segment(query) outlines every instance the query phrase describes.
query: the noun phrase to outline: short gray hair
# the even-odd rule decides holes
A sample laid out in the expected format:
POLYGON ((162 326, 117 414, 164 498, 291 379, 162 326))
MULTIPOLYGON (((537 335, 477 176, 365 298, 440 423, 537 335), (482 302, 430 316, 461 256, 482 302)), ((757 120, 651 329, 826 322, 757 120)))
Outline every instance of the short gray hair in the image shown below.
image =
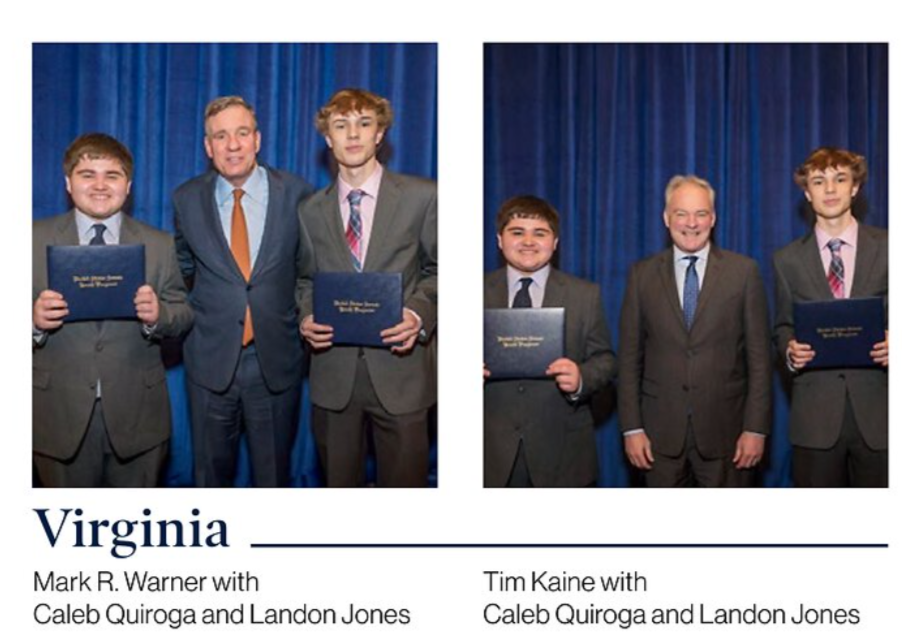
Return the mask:
POLYGON ((678 188, 687 183, 696 185, 706 190, 709 195, 713 212, 715 205, 715 201, 716 193, 714 189, 708 181, 691 173, 686 175, 676 175, 671 178, 665 189, 665 210, 669 207, 671 199, 674 193, 678 188))

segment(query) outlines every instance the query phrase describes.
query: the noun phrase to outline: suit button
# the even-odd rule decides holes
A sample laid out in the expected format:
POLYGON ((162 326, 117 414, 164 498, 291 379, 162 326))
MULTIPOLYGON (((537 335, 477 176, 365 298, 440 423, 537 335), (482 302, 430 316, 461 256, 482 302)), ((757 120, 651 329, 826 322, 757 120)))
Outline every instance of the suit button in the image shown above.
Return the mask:
POLYGON ((683 386, 682 384, 682 390, 685 392, 689 392, 689 386, 684 384, 683 386))
POLYGON ((246 287, 246 290, 249 291, 252 289, 252 285, 250 284, 249 283, 246 287))
POLYGON ((104 347, 103 342, 97 342, 95 346, 95 350, 99 352, 103 350, 104 347))
POLYGON ((517 390, 519 393, 523 393, 525 392, 525 388, 521 383, 520 385, 518 385, 517 390))
POLYGON ((844 373, 841 373, 838 375, 839 379, 844 380, 846 379, 846 377, 844 373))

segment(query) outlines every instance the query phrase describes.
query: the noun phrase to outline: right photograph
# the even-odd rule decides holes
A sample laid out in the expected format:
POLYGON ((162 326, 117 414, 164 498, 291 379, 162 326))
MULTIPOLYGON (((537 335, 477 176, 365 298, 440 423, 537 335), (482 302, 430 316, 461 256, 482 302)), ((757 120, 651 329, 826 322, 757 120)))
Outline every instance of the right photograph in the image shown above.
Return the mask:
POLYGON ((887 43, 823 44, 486 44, 484 47, 484 487, 888 487, 888 47, 887 43))

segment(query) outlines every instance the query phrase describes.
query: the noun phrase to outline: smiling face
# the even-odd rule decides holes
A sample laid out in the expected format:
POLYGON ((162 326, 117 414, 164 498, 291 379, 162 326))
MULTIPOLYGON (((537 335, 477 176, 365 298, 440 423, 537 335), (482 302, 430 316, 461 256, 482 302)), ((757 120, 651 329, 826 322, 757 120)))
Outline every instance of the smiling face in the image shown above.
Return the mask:
POLYGON ((811 204, 819 222, 831 222, 835 220, 842 221, 851 219, 852 202, 858 191, 859 187, 854 181, 850 167, 845 166, 829 167, 824 170, 814 170, 808 174, 804 192, 807 199, 811 204))
POLYGON ((547 221, 540 218, 515 218, 510 220, 497 237, 499 247, 506 262, 515 269, 522 273, 528 274, 538 271, 550 262, 558 244, 558 240, 547 221))
POLYGON ((325 139, 341 169, 348 170, 360 170, 368 172, 375 168, 377 149, 383 138, 383 132, 379 127, 375 111, 371 109, 365 108, 363 110, 345 113, 333 113, 329 118, 325 139))
POLYGON ((66 177, 66 187, 76 208, 95 220, 105 220, 121 210, 130 191, 131 183, 119 161, 111 158, 96 158, 82 157, 75 166, 70 175, 66 177))
POLYGON ((671 238, 676 246, 685 253, 694 253, 704 248, 710 241, 711 232, 716 222, 716 217, 709 192, 703 187, 694 183, 688 182, 679 186, 672 194, 663 215, 664 222, 670 231, 671 238))
POLYGON ((261 135, 257 129, 253 114, 243 106, 231 106, 208 118, 205 123, 205 136, 204 143, 207 156, 211 159, 216 170, 234 187, 241 187, 248 179, 257 165, 256 156, 260 149, 261 135))

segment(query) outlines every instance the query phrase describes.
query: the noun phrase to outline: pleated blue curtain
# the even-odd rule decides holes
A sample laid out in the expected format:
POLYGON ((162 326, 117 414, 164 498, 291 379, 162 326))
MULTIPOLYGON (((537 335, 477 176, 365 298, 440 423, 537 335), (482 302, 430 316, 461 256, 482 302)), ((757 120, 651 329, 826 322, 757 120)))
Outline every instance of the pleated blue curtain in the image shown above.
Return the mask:
MULTIPOLYGON (((240 94, 254 106, 262 135, 261 162, 304 176, 319 189, 334 178, 325 144, 312 125, 315 113, 334 91, 349 86, 363 87, 389 98, 394 108, 397 122, 390 132, 384 158, 390 170, 437 178, 437 47, 433 44, 34 44, 33 51, 33 219, 41 219, 68 209, 62 170, 62 156, 69 143, 80 134, 92 131, 107 132, 126 144, 134 154, 136 167, 130 209, 136 219, 171 232, 174 226, 170 194, 181 183, 206 170, 209 164, 203 148, 203 108, 210 99, 221 95, 240 94)), ((177 350, 166 352, 171 361, 168 380, 175 420, 166 483, 175 487, 192 485, 190 434, 183 371, 177 350)), ((305 386, 301 426, 295 449, 294 482, 301 487, 322 484, 309 427, 309 400, 305 386)), ((241 483, 249 482, 244 468, 241 483)))
MULTIPOLYGON (((717 191, 716 243, 757 259, 773 302, 772 252, 809 230, 802 194, 792 182, 792 172, 816 146, 826 145, 845 147, 866 155, 871 173, 864 189, 867 223, 886 228, 888 215, 888 46, 881 44, 492 44, 485 46, 485 188, 484 265, 487 272, 502 264, 495 244, 494 213, 509 196, 530 192, 550 200, 563 216, 558 259, 560 268, 600 284, 608 322, 616 342, 621 301, 630 264, 666 247, 668 234, 661 217, 664 187, 672 174, 693 172, 709 180, 717 191)), ((774 426, 762 485, 790 486, 787 388, 777 373, 774 388, 774 426)), ((615 407, 597 415, 597 443, 601 461, 599 485, 628 486, 632 478, 623 454, 615 407)))

